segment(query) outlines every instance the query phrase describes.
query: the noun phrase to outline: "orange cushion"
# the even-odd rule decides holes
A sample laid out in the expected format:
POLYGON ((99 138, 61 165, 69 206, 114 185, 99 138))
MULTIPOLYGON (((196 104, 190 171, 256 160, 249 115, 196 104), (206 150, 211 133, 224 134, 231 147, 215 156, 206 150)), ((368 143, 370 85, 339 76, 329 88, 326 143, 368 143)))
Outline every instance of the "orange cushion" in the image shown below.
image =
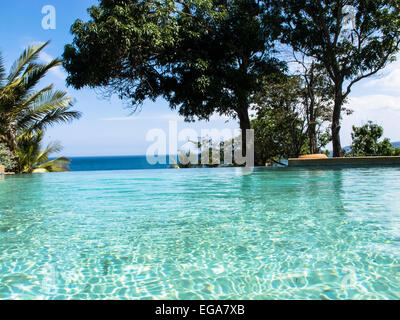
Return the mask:
POLYGON ((306 155, 300 156, 300 159, 324 159, 328 158, 328 156, 324 154, 313 154, 309 155, 306 155))

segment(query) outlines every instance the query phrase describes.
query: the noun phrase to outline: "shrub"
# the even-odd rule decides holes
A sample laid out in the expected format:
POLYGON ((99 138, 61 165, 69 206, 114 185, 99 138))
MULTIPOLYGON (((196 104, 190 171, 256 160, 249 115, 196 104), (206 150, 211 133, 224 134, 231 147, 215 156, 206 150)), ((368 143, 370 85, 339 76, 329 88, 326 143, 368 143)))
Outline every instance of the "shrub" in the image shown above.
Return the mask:
POLYGON ((4 165, 7 172, 8 171, 14 171, 17 165, 16 159, 15 157, 10 151, 7 146, 1 143, 0 144, 0 165, 4 165))

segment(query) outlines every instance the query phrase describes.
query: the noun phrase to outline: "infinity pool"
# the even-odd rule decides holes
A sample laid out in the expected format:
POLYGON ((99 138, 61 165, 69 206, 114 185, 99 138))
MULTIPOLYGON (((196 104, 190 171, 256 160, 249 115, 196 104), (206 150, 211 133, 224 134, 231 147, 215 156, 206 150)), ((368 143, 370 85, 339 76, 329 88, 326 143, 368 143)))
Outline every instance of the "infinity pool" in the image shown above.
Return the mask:
POLYGON ((159 170, 63 173, 0 178, 0 299, 400 299, 400 168, 347 169, 339 170, 284 169, 259 169, 247 176, 239 169, 159 170))

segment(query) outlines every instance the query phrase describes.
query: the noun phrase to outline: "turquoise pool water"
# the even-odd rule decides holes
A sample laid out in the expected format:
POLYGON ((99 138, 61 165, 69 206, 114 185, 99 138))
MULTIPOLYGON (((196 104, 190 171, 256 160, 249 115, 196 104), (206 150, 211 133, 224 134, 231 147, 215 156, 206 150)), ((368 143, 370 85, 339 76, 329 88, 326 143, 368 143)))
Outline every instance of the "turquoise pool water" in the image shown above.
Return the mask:
POLYGON ((374 168, 369 169, 317 170, 283 169, 258 169, 251 175, 243 175, 241 169, 162 170, 64 173, 0 178, 0 299, 400 299, 400 168, 374 168))

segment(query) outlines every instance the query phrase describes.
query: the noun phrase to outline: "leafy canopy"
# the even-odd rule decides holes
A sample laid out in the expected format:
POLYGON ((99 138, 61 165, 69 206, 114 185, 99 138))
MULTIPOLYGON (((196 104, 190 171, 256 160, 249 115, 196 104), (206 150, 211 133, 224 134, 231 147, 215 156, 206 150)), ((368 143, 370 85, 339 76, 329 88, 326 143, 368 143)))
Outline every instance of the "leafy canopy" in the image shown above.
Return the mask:
POLYGON ((379 140, 383 135, 383 128, 377 124, 370 121, 368 123, 360 127, 353 126, 352 138, 353 140, 349 154, 353 156, 389 156, 400 155, 400 149, 392 147, 390 140, 386 137, 383 141, 379 142, 379 140))
POLYGON ((400 38, 400 2, 396 0, 325 0, 321 1, 295 0, 285 0, 285 5, 282 5, 286 20, 282 40, 292 46, 297 51, 302 52, 322 63, 334 83, 349 81, 345 95, 349 93, 353 84, 366 77, 370 76, 383 68, 388 62, 392 61, 399 48, 400 38))
POLYGON ((303 90, 300 76, 292 76, 279 79, 273 79, 265 89, 257 97, 256 107, 257 117, 252 120, 252 127, 255 131, 255 157, 258 165, 264 165, 269 161, 281 161, 279 160, 299 156, 306 141, 306 130, 305 107, 303 103, 303 90))
POLYGON ((163 97, 169 101, 171 108, 178 108, 181 115, 190 121, 196 119, 208 119, 214 112, 240 118, 245 126, 249 127, 248 110, 252 97, 262 86, 264 75, 282 71, 284 65, 272 57, 274 43, 279 33, 278 15, 269 5, 269 1, 246 1, 242 0, 224 1, 199 0, 183 1, 140 1, 102 0, 99 5, 89 9, 91 20, 87 22, 77 20, 71 28, 74 38, 73 43, 66 46, 64 51, 65 67, 69 74, 67 83, 79 89, 85 86, 103 88, 105 94, 116 94, 122 99, 130 102, 135 109, 146 99, 154 100, 159 97, 163 97))
POLYGON ((275 5, 280 8, 284 19, 282 41, 292 46, 295 51, 301 52, 310 58, 323 65, 334 85, 334 106, 332 116, 332 137, 334 156, 340 156, 342 152, 340 140, 340 121, 346 97, 349 95, 354 84, 379 72, 390 62, 394 60, 400 44, 400 0, 326 0, 319 1, 301 0, 274 0, 275 5))

